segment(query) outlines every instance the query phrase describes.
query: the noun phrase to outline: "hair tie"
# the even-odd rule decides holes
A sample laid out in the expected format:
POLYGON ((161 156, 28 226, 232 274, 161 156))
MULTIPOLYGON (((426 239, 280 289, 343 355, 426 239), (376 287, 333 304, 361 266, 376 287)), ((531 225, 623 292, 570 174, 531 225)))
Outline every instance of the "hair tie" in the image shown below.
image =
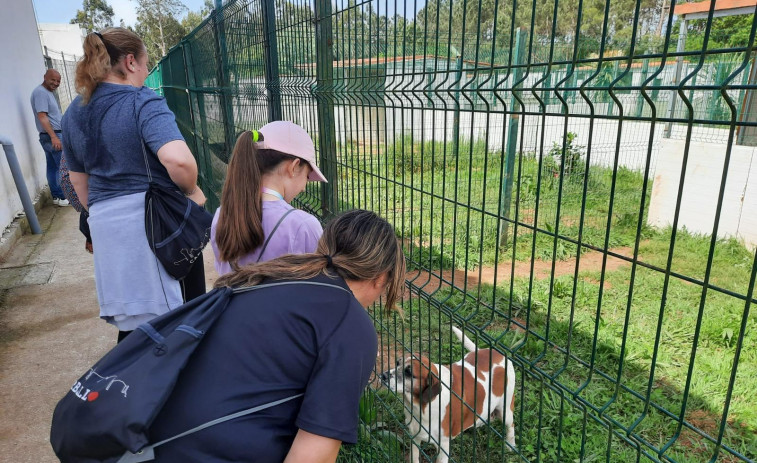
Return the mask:
POLYGON ((111 48, 108 43, 105 42, 104 38, 101 33, 97 32, 92 32, 99 37, 105 48, 109 56, 112 56, 111 52, 111 48))
POLYGON ((258 131, 256 130, 252 130, 249 132, 251 132, 253 140, 253 142, 257 142, 259 141, 260 135, 258 131))
POLYGON ((328 254, 327 254, 322 255, 326 258, 327 262, 327 268, 329 267, 333 267, 333 263, 332 256, 328 254))

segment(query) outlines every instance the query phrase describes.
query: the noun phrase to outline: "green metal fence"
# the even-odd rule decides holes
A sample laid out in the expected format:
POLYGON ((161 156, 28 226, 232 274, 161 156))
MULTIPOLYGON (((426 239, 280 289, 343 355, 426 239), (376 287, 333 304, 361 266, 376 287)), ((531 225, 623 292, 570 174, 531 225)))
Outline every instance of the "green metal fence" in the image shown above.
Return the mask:
MULTIPOLYGON (((450 330, 459 325, 480 346, 504 352, 516 365, 516 449, 505 444, 503 422, 484 414, 483 425, 452 440, 450 461, 653 462, 754 461, 757 456, 757 320, 751 307, 757 271, 757 235, 756 144, 755 7, 745 0, 740 16, 724 17, 721 2, 681 29, 674 5, 658 0, 409 0, 263 1, 237 0, 215 11, 163 59, 153 85, 163 91, 199 164, 209 207, 216 208, 228 157, 238 130, 257 128, 270 120, 287 119, 304 126, 314 137, 328 185, 310 185, 296 204, 324 219, 351 207, 375 210, 394 224, 410 264, 402 314, 385 315, 378 306, 372 312, 381 344, 376 372, 386 371, 412 352, 446 364, 462 359, 463 349, 450 330)), ((437 447, 414 442, 405 425, 410 406, 375 380, 363 398, 359 445, 342 450, 342 461, 404 461, 412 446, 420 446, 422 458, 433 459, 437 447)))

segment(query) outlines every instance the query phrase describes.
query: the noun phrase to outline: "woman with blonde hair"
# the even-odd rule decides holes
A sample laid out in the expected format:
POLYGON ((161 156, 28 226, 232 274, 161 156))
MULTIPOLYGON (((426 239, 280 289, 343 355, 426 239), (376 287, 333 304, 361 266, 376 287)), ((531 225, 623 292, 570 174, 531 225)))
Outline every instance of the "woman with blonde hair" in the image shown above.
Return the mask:
POLYGON ((263 263, 251 264, 220 278, 215 286, 254 287, 262 283, 268 285, 255 290, 235 293, 223 314, 204 338, 178 379, 176 387, 150 429, 150 442, 159 442, 210 421, 253 407, 286 399, 292 399, 261 411, 205 428, 189 436, 168 442, 155 449, 156 461, 250 462, 334 462, 342 442, 355 443, 357 438, 359 399, 374 369, 377 352, 377 334, 371 318, 365 309, 385 293, 385 309, 392 310, 399 299, 405 276, 404 257, 392 226, 373 212, 356 210, 337 217, 328 223, 314 253, 286 255, 263 263))
POLYGON ((285 254, 313 252, 322 233, 322 227, 315 217, 290 205, 291 201, 304 190, 308 181, 327 181, 316 165, 314 144, 306 131, 296 124, 286 121, 276 121, 265 125, 258 131, 245 131, 238 138, 229 163, 221 199, 221 207, 216 211, 211 229, 211 242, 215 255, 215 265, 219 275, 224 275, 247 264, 266 261, 285 254))
POLYGON ((89 210, 89 223, 94 249, 95 279, 101 317, 118 328, 120 340, 139 325, 182 304, 183 298, 180 282, 171 278, 153 254, 148 244, 145 229, 145 192, 150 181, 179 190, 201 206, 206 198, 197 185, 197 165, 176 124, 174 115, 168 108, 164 99, 143 85, 148 74, 146 49, 141 39, 131 31, 121 28, 109 28, 86 36, 83 46, 85 54, 77 66, 75 82, 79 96, 73 101, 62 120, 64 151, 70 172, 70 179, 80 200, 89 210))

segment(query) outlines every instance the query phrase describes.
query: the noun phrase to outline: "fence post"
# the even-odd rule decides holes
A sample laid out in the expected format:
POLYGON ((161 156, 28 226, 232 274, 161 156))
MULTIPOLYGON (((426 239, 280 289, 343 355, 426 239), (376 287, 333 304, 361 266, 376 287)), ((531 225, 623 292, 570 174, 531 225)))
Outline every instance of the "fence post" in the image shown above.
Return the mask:
MULTIPOLYGON (((685 46, 687 31, 687 21, 684 16, 680 19, 679 32, 679 36, 677 46, 677 53, 683 53, 685 46)), ((678 84, 681 78, 683 63, 683 57, 679 54, 676 61, 675 75, 673 84, 678 84)), ((668 118, 671 119, 675 116, 675 110, 677 90, 672 90, 668 110, 668 118)), ((670 138, 672 130, 672 121, 668 121, 665 126, 664 137, 666 138, 670 138)))
POLYGON ((461 53, 456 61, 455 86, 454 84, 455 102, 455 108, 453 114, 453 119, 452 150, 454 156, 458 157, 459 141, 460 119, 460 84, 462 79, 463 65, 463 59, 461 53))
POLYGON ((333 46, 332 23, 331 0, 315 0, 316 25, 316 85, 314 91, 317 106, 318 122, 318 139, 320 162, 329 183, 321 183, 321 212, 322 218, 327 218, 337 213, 337 200, 338 182, 336 164, 336 146, 335 123, 333 95, 328 93, 334 90, 333 75, 333 46))
MULTIPOLYGON (((612 76, 610 80, 610 82, 616 81, 614 80, 617 79, 619 68, 619 61, 615 60, 613 64, 613 69, 612 76)), ((607 116, 612 116, 614 109, 614 101, 611 97, 610 99, 607 106, 607 116)))
MULTIPOLYGON (((635 117, 642 117, 643 108, 645 101, 640 90, 639 95, 637 101, 635 111, 635 117)), ((640 86, 645 82, 647 77, 649 66, 649 58, 643 60, 642 68, 641 73, 640 86)))
MULTIPOLYGON (((718 115, 716 110, 717 109, 718 100, 721 96, 719 91, 715 90, 711 90, 709 96, 707 106, 707 113, 706 118, 709 120, 714 120, 718 115)), ((712 85, 718 85, 722 79, 722 62, 718 62, 710 64, 712 79, 712 85)))
MULTIPOLYGON (((516 93, 515 86, 518 81, 521 77, 522 71, 520 67, 516 67, 512 72, 512 95, 510 101, 510 113, 508 125, 505 165, 505 177, 502 184, 502 200, 499 213, 502 218, 499 223, 500 241, 501 246, 507 246, 508 242, 508 237, 510 213, 512 197, 512 190, 514 169, 517 147, 519 123, 519 115, 515 110, 515 106, 519 104, 515 97, 516 93)), ((520 65, 524 60, 525 50, 524 29, 516 28, 515 48, 512 52, 513 54, 512 65, 520 65)))
MULTIPOLYGON (((740 119, 743 123, 749 121, 749 115, 757 114, 757 97, 755 97, 756 89, 747 89, 740 105, 740 119)), ((757 127, 751 127, 741 125, 738 132, 737 144, 751 146, 757 146, 757 127)), ((757 53, 752 59, 750 68, 745 70, 744 84, 757 84, 757 53)))
POLYGON ((52 60, 50 56, 49 55, 47 46, 44 46, 44 60, 46 69, 48 69, 52 68, 52 60))
MULTIPOLYGON (((68 75, 66 62, 65 57, 63 52, 61 52, 62 65, 67 83, 66 88, 68 96, 68 98, 69 104, 73 99, 73 98, 71 94, 71 89, 69 85, 68 86, 68 82, 70 82, 68 75)), ((64 110, 63 107, 62 110, 64 110)))
POLYGON ((279 73, 279 66, 276 30, 276 19, 274 2, 270 1, 261 1, 263 12, 264 45, 265 77, 268 102, 268 112, 269 122, 281 120, 282 116, 279 73))
POLYGON ((186 91, 194 138, 194 153, 199 169, 198 175, 201 187, 207 198, 205 207, 212 212, 220 205, 216 192, 215 178, 213 174, 209 150, 204 142, 208 140, 207 121, 205 116, 203 94, 193 96, 191 89, 197 85, 191 47, 190 43, 184 39, 181 43, 185 67, 186 91), (197 98, 197 114, 192 98, 197 98))
POLYGON ((230 153, 234 143, 235 127, 233 109, 230 94, 230 88, 229 71, 224 22, 222 0, 215 0, 215 10, 213 13, 213 21, 216 38, 215 42, 217 58, 217 74, 218 86, 220 89, 219 96, 224 130, 225 152, 230 153))
MULTIPOLYGON (((578 85, 578 75, 580 71, 578 70, 578 66, 572 63, 571 68, 572 73, 567 85, 571 88, 576 88, 578 85)), ((578 92, 575 90, 571 90, 567 92, 571 103, 575 103, 577 96, 578 92)))

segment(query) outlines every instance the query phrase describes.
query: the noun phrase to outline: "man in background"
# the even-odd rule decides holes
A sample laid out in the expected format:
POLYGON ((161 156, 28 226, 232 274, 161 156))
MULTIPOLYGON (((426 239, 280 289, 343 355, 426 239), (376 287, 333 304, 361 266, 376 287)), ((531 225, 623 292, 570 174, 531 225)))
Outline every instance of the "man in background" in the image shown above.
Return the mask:
POLYGON ((62 155, 61 136, 61 113, 60 108, 53 92, 59 87, 61 78, 60 74, 55 69, 48 69, 44 76, 43 83, 34 89, 31 96, 31 104, 35 117, 35 121, 39 134, 39 140, 46 155, 47 173, 47 178, 54 204, 60 206, 68 206, 69 202, 65 198, 58 179, 58 172, 62 155))

